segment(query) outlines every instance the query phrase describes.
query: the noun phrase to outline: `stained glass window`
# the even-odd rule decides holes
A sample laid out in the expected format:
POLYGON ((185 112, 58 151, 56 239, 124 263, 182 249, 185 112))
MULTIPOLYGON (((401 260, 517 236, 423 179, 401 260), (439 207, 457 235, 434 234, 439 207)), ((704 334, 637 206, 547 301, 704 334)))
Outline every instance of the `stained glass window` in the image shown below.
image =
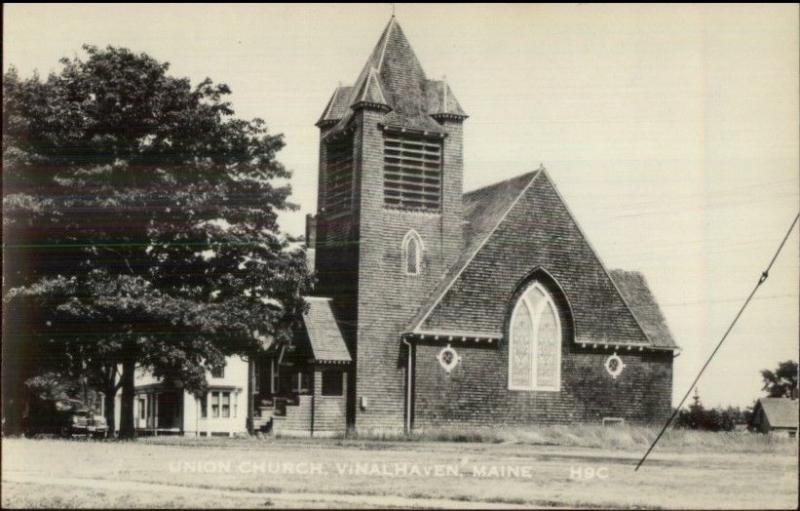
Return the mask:
POLYGON ((532 386, 532 361, 533 327, 527 306, 521 300, 517 305, 512 322, 513 341, 510 346, 510 385, 514 388, 528 388, 532 386))
POLYGON ((409 239, 406 251, 406 273, 417 273, 417 242, 415 238, 409 239))
POLYGON ((543 308, 542 313, 539 318, 539 325, 537 338, 536 361, 536 386, 544 388, 558 388, 558 369, 557 364, 560 359, 559 355, 560 349, 560 341, 559 337, 560 333, 558 328, 557 319, 552 303, 548 302, 543 308))
POLYGON ((556 391, 560 389, 561 344, 562 334, 557 310, 551 296, 539 283, 534 283, 522 294, 513 311, 510 330, 509 359, 509 388, 513 390, 543 390, 556 391))

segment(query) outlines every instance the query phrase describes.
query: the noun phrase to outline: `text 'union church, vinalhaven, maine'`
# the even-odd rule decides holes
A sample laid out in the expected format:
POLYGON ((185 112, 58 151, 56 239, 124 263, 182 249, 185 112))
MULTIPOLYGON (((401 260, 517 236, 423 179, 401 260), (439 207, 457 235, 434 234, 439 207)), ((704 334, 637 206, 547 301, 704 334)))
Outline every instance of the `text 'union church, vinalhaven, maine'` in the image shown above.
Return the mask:
POLYGON ((605 269, 544 168, 463 194, 463 132, 468 116, 446 81, 428 79, 395 17, 389 22, 353 85, 336 88, 316 124, 320 129, 318 213, 308 219, 307 240, 318 283, 293 345, 275 346, 253 360, 230 359, 224 372, 209 377, 209 393, 201 398, 161 388, 157 382, 140 385, 137 416, 142 430, 152 426, 184 433, 224 434, 258 430, 318 436, 340 434, 348 430, 401 430, 493 425, 527 426, 552 423, 650 422, 663 419, 671 412, 672 368, 677 349, 660 310, 641 273, 605 269))

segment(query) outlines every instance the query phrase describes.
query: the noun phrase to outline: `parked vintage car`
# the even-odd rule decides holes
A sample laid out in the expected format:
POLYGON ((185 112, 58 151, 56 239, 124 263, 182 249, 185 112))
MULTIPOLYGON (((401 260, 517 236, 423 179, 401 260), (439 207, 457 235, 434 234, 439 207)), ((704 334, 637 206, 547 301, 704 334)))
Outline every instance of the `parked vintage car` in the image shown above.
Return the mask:
POLYGON ((51 434, 66 437, 81 435, 105 438, 108 434, 108 426, 104 416, 94 414, 82 401, 73 399, 58 399, 54 400, 36 399, 31 402, 25 425, 25 432, 28 437, 43 434, 51 434))

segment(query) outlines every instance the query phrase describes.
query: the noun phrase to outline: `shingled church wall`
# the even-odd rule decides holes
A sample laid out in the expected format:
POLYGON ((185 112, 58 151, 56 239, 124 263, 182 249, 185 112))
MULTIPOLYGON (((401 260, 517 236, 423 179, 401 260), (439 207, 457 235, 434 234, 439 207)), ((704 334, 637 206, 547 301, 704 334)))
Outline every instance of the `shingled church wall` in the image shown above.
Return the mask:
POLYGON ((673 351, 653 349, 629 312, 626 318, 603 312, 615 309, 608 302, 622 302, 619 295, 549 180, 542 174, 531 185, 453 284, 458 290, 454 297, 443 299, 442 314, 433 313, 435 329, 445 331, 447 326, 464 332, 464 324, 478 326, 483 331, 493 331, 495 325, 502 330, 503 339, 492 343, 469 341, 451 342, 462 360, 451 373, 444 372, 436 357, 444 343, 420 344, 417 348, 415 365, 414 426, 425 427, 447 423, 498 424, 564 423, 575 421, 599 422, 605 417, 617 417, 633 422, 661 421, 671 412, 673 351), (543 279, 543 283, 557 300, 562 329, 561 391, 512 391, 508 389, 508 319, 516 299, 515 292, 529 279, 543 279), (604 368, 605 359, 616 351, 626 366, 615 379, 604 368), (572 316, 595 306, 602 312, 577 323, 572 316), (614 343, 631 344, 637 340, 639 345, 614 347, 614 343), (607 292, 598 292, 603 285, 607 292))

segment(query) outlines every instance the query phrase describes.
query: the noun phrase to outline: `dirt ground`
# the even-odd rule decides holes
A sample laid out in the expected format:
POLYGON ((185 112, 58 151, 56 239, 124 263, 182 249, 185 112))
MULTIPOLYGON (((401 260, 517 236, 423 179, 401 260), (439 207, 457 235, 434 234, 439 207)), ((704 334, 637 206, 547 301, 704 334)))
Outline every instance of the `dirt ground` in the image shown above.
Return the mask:
POLYGON ((796 449, 781 453, 679 452, 655 452, 638 473, 633 470, 640 453, 632 451, 526 445, 511 443, 396 442, 332 440, 247 439, 115 442, 70 440, 32 440, 15 438, 2 440, 2 507, 348 507, 448 508, 529 507, 698 508, 797 508, 798 499, 798 466, 796 449))

